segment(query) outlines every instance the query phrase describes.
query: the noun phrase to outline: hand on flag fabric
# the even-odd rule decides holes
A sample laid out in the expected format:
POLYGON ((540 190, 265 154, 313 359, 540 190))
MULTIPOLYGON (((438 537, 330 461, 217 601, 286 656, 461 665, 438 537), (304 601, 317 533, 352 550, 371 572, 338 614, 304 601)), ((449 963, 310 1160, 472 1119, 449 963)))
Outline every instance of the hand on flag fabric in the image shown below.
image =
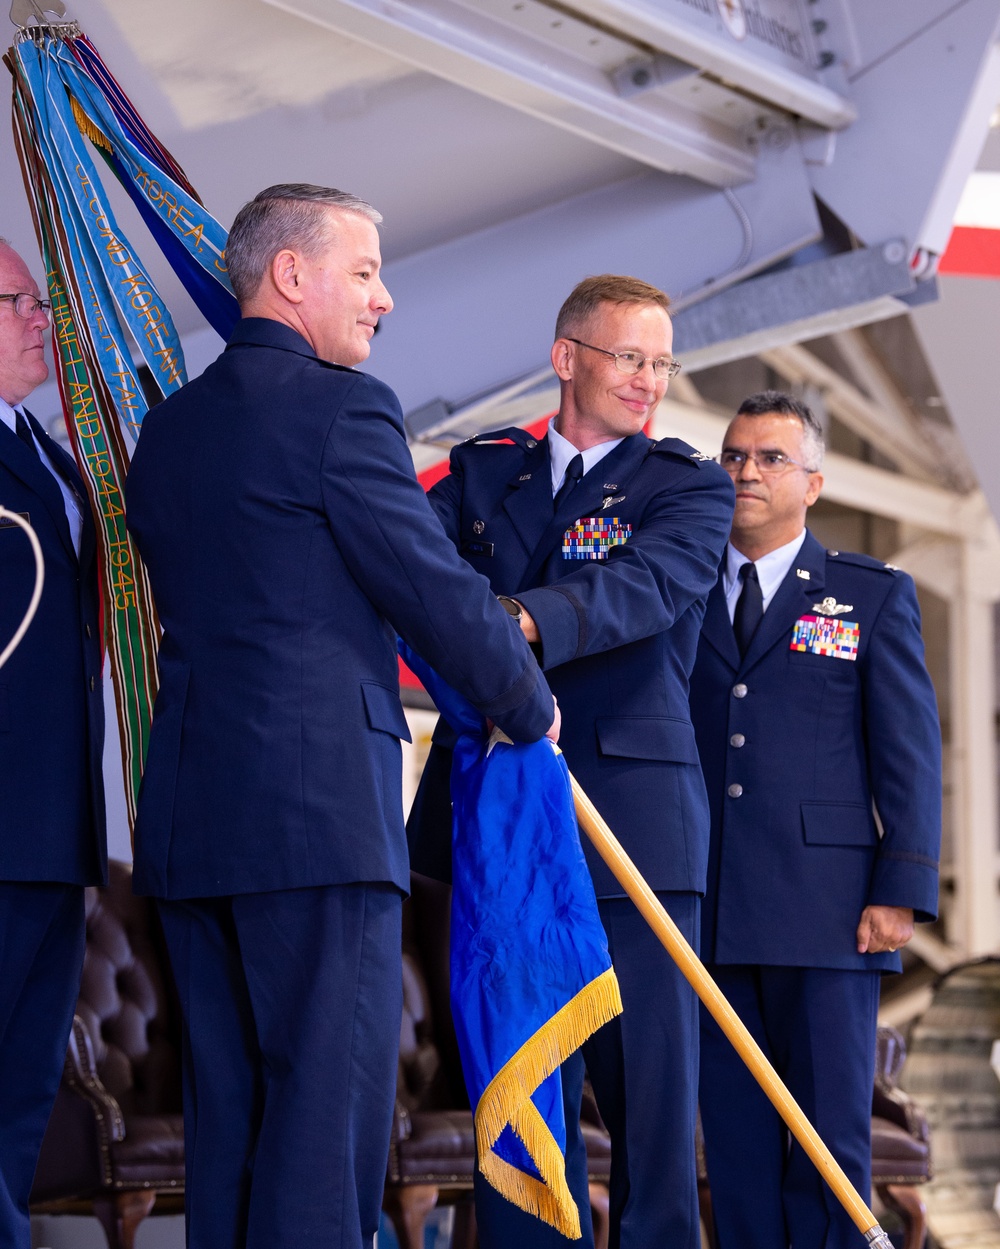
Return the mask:
MULTIPOLYGON (((553 742, 510 743, 401 642, 400 651, 458 735, 451 782, 453 815, 452 844, 451 1001, 465 1078, 475 1115, 478 1161, 483 1175, 502 1195, 572 1238, 580 1238, 580 1215, 564 1178, 566 1137, 559 1065, 602 1025, 622 1012, 621 1001, 578 832, 568 769, 553 742)), ((559 709, 550 733, 559 734, 559 709)))

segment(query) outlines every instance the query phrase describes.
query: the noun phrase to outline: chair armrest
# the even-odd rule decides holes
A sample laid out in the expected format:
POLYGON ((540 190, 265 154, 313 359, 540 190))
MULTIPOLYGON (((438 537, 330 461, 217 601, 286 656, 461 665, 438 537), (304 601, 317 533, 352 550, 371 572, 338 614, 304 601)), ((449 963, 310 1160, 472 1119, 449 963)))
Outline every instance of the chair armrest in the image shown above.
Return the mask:
POLYGON ((79 1015, 74 1015, 69 1040, 64 1072, 64 1078, 68 1087, 89 1103, 100 1130, 107 1135, 109 1142, 121 1142, 125 1137, 125 1122, 122 1110, 116 1099, 104 1086, 97 1073, 93 1045, 87 1029, 79 1015))
POLYGON ((925 1143, 929 1141, 929 1126, 923 1109, 902 1090, 888 1085, 880 1078, 876 1078, 873 1092, 872 1113, 893 1123, 905 1130, 914 1139, 925 1143))
POLYGON ((400 1141, 409 1139, 412 1133, 412 1122, 409 1111, 397 1097, 394 1104, 391 1141, 394 1145, 400 1141))

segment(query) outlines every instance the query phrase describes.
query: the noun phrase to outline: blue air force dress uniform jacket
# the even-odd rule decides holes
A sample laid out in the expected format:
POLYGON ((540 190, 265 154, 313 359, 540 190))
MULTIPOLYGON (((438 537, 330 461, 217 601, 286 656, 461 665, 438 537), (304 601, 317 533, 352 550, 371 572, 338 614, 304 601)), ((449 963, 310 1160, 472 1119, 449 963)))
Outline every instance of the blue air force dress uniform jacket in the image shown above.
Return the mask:
MULTIPOLYGON (((29 415, 30 431, 66 484, 78 495, 83 519, 79 557, 74 546, 59 485, 37 453, 0 421, 0 504, 28 520, 39 538, 45 562, 44 588, 34 621, 0 674, 0 974, 0 1069, 9 1076, 0 1082, 0 1243, 26 1246, 30 1239, 27 1204, 36 1158, 62 1070, 71 1019, 78 993, 84 946, 83 887, 106 880, 105 818, 102 772, 104 713, 94 526, 76 464, 29 415)), ((9 642, 29 603, 36 575, 32 551, 22 530, 10 522, 0 525, 0 648, 9 642)))
MULTIPOLYGON (((709 599, 691 689, 692 711, 713 816, 708 885, 703 911, 702 953, 752 1030, 767 1031, 762 1043, 786 1068, 793 1092, 866 1198, 870 1158, 869 1130, 878 972, 899 970, 898 953, 858 954, 855 932, 866 905, 909 907, 924 922, 936 915, 941 806, 940 738, 934 691, 924 663, 917 601, 911 577, 867 556, 826 550, 808 533, 741 661, 720 580, 709 599), (807 1050, 816 1070, 802 1070, 807 1050), (845 1072, 845 1049, 856 1054, 845 1072), (811 1001, 809 984, 823 985, 811 1001)), ((707 1019, 703 1030, 701 1102, 714 1204, 722 1213, 722 1249, 789 1244, 861 1245, 861 1241, 820 1182, 811 1206, 788 1195, 796 1184, 816 1183, 797 1145, 787 1165, 770 1110, 717 1030, 707 1019)))
POLYGON ((160 684, 136 823, 135 886, 160 898, 192 1047, 186 1129, 198 1136, 188 1191, 190 1247, 362 1246, 377 1226, 392 1110, 401 986, 400 904, 410 879, 402 814, 400 739, 410 740, 398 690, 397 633, 513 739, 542 737, 554 714, 548 687, 514 622, 448 543, 414 475, 397 400, 389 388, 368 375, 323 362, 291 327, 254 317, 240 321, 225 352, 204 374, 148 414, 126 484, 129 525, 148 569, 164 633, 159 654, 160 684), (259 1088, 281 1113, 260 1115, 259 1088), (202 951, 208 931, 224 957, 202 951), (252 1203, 246 1158, 254 1155, 252 1203))
MULTIPOLYGON (((676 438, 652 442, 642 433, 625 439, 586 474, 554 515, 547 439, 535 440, 519 429, 507 429, 471 440, 452 451, 451 472, 429 495, 450 538, 473 567, 488 576, 495 591, 516 596, 539 625, 542 665, 562 708, 561 744, 569 766, 655 891, 670 892, 667 906, 696 943, 697 897, 706 884, 708 811, 688 704, 688 683, 704 609, 731 523, 734 489, 721 468, 676 438)), ((624 1248, 657 1243, 685 1248, 698 1243, 693 1153, 694 1095, 697 1068, 696 1003, 608 870, 582 837, 625 1004, 624 1017, 603 1029, 585 1049, 587 1064, 613 1144, 611 1209, 624 1248)), ((449 879, 451 820, 448 792, 450 730, 441 723, 408 824, 414 869, 449 879)), ((476 1192, 481 1240, 488 1246, 564 1244, 561 1237, 485 1189, 476 1192)), ((581 1211, 588 1207, 585 1167, 573 1169, 581 1074, 566 1065, 568 1177, 581 1211)))

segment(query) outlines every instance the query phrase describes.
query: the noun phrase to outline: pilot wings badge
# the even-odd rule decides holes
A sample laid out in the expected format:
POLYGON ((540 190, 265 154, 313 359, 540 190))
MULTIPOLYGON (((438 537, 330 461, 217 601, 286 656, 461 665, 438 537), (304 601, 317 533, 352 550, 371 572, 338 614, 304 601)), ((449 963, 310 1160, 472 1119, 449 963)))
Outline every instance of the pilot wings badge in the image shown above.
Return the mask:
POLYGON ((853 605, 847 605, 839 603, 833 596, 827 596, 821 603, 813 604, 812 610, 817 614, 829 617, 841 615, 854 610, 853 605))

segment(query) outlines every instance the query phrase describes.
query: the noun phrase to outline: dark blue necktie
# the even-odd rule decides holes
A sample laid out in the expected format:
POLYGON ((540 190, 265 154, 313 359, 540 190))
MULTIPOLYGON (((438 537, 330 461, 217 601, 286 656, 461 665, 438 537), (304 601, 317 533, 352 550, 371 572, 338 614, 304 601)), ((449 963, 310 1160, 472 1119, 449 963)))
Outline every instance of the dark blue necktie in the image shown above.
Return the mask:
POLYGON ((563 482, 554 498, 554 512, 558 512, 566 499, 572 492, 578 484, 583 475, 583 454, 577 453, 568 464, 563 482))
POLYGON ((15 409, 15 428, 18 436, 33 453, 38 458, 40 458, 38 449, 27 421, 25 417, 21 411, 15 409))
POLYGON ((733 626, 741 658, 745 656, 755 632, 763 615, 763 607, 762 594, 755 565, 750 561, 740 567, 739 574, 743 587, 735 608, 733 626))

